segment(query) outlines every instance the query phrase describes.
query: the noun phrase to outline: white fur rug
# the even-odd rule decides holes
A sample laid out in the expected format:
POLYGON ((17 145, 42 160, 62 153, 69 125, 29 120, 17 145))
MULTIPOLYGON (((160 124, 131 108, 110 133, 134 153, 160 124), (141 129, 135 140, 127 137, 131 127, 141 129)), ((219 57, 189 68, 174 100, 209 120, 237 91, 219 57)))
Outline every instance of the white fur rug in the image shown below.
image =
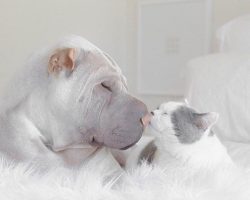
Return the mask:
POLYGON ((3 159, 0 161, 0 200, 17 200, 15 199, 26 200, 54 200, 58 199, 63 200, 101 200, 128 200, 158 200, 176 200, 199 200, 210 199, 214 200, 219 199, 250 200, 250 172, 230 169, 219 169, 211 174, 217 174, 212 177, 210 172, 205 173, 197 171, 195 172, 187 171, 184 166, 180 167, 167 166, 163 169, 146 165, 143 165, 133 170, 125 172, 119 171, 111 165, 108 158, 100 154, 85 164, 79 169, 68 169, 60 167, 56 167, 46 172, 37 170, 29 165, 25 164, 16 165, 3 159))

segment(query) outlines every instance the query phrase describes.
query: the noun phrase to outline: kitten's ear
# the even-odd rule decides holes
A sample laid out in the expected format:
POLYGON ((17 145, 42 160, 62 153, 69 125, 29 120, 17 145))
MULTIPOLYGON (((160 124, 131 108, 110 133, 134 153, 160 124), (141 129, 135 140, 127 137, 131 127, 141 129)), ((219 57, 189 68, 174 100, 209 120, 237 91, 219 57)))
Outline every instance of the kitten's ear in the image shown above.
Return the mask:
POLYGON ((208 113, 200 114, 196 114, 195 118, 194 123, 198 128, 204 130, 204 131, 208 129, 209 128, 210 128, 218 121, 219 115, 218 113, 214 112, 210 112, 208 113))

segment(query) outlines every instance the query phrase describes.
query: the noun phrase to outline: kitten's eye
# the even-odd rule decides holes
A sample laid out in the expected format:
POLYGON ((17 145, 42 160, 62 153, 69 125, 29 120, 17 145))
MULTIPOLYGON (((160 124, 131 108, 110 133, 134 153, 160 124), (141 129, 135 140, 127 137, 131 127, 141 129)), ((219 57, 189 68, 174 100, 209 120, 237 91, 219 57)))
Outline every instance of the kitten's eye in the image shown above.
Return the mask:
POLYGON ((108 86, 104 84, 106 83, 101 83, 101 86, 107 90, 111 92, 112 92, 111 88, 108 86))
POLYGON ((163 115, 168 115, 168 113, 166 112, 164 112, 163 115))

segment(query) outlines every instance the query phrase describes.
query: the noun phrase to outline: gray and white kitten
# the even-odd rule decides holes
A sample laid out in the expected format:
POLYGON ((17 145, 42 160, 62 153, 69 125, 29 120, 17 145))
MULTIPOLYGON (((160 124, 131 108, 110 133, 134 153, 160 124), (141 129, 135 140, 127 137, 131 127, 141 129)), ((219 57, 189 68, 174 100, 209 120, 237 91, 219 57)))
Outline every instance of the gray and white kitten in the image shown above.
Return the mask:
POLYGON ((215 112, 203 113, 199 113, 185 104, 177 102, 168 102, 160 105, 159 108, 152 112, 152 118, 149 125, 150 134, 155 137, 155 140, 148 144, 146 148, 141 152, 139 160, 146 160, 149 162, 165 166, 167 164, 174 162, 185 163, 186 166, 190 166, 193 168, 201 168, 212 169, 217 166, 232 163, 231 159, 228 155, 226 149, 215 134, 211 130, 211 129, 218 119, 219 115, 215 112))

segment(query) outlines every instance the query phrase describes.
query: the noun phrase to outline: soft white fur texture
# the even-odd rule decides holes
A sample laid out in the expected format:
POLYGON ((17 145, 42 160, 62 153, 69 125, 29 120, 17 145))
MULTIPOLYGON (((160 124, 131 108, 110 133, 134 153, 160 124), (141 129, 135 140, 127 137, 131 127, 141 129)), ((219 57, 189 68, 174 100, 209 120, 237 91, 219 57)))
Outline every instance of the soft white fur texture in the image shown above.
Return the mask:
POLYGON ((73 200, 89 199, 94 200, 128 200, 126 199, 135 200, 164 200, 172 200, 176 199, 181 200, 204 200, 208 199, 215 200, 227 200, 231 199, 236 200, 248 200, 250 196, 249 184, 250 186, 250 172, 241 171, 229 168, 222 168, 215 171, 218 175, 215 181, 211 174, 203 171, 190 172, 186 170, 184 166, 175 167, 170 165, 164 169, 159 167, 144 165, 127 172, 117 171, 107 156, 107 152, 104 150, 95 156, 90 162, 85 164, 80 169, 68 169, 60 167, 56 167, 46 172, 39 171, 27 164, 14 165, 7 161, 2 159, 0 166, 0 200, 15 200, 19 199, 34 200, 57 199, 64 200, 68 199, 73 200), (210 181, 217 183, 212 186, 207 187, 210 181))

